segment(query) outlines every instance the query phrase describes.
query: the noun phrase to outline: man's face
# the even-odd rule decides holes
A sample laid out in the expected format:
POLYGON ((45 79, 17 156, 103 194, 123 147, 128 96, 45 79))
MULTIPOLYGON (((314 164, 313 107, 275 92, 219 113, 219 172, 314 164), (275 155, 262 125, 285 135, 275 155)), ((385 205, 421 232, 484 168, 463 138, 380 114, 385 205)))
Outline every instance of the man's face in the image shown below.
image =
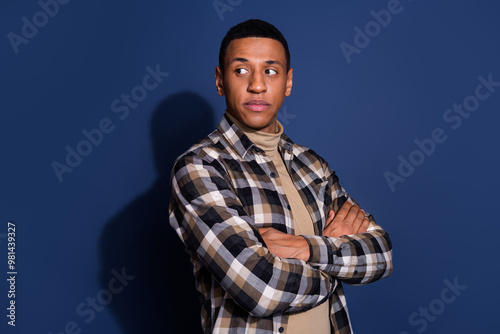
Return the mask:
POLYGON ((286 72, 286 58, 284 48, 280 42, 269 38, 250 37, 232 40, 228 46, 224 62, 224 74, 217 65, 216 72, 216 83, 219 96, 225 95, 227 111, 244 124, 253 129, 275 134, 277 114, 281 107, 285 97, 291 94, 293 68, 286 72))

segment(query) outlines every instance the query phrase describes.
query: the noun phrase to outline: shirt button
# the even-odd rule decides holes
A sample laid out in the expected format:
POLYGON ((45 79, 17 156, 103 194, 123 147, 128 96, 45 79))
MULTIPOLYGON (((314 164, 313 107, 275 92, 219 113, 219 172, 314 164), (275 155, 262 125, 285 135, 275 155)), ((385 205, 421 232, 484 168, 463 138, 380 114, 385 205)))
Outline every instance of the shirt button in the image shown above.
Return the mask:
POLYGON ((271 172, 270 175, 271 178, 275 178, 276 176, 277 175, 273 172, 271 172))
POLYGON ((279 333, 283 333, 284 332, 284 328, 282 327, 281 327, 278 329, 279 333))

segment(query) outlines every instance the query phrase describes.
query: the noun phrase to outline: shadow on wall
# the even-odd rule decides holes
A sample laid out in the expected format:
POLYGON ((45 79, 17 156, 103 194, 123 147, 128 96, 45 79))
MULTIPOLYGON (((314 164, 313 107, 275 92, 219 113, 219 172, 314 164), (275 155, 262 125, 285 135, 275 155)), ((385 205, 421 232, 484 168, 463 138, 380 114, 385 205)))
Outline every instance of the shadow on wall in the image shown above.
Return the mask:
POLYGON ((126 334, 161 333, 201 333, 200 302, 197 295, 191 263, 182 243, 173 229, 169 225, 168 216, 170 172, 175 159, 192 145, 211 132, 214 125, 214 112, 210 105, 198 95, 190 92, 183 92, 171 96, 163 100, 154 111, 151 121, 151 133, 154 156, 158 176, 151 189, 136 198, 107 223, 102 233, 100 243, 100 253, 102 258, 101 281, 103 288, 108 289, 108 285, 113 276, 112 269, 122 274, 122 267, 126 275, 136 276, 128 279, 126 287, 121 291, 117 292, 109 306, 126 334))

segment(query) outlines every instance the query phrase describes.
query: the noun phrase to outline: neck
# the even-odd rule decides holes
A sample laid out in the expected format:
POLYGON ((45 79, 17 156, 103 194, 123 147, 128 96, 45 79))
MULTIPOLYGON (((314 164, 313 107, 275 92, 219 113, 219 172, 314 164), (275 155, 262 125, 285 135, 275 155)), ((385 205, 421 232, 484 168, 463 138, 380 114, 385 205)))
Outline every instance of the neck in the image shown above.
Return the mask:
POLYGON ((253 129, 244 124, 232 115, 226 112, 226 114, 231 121, 239 128, 243 131, 246 136, 255 144, 266 152, 267 155, 274 156, 278 151, 278 144, 280 139, 283 132, 283 127, 279 121, 276 121, 276 133, 270 133, 253 129))

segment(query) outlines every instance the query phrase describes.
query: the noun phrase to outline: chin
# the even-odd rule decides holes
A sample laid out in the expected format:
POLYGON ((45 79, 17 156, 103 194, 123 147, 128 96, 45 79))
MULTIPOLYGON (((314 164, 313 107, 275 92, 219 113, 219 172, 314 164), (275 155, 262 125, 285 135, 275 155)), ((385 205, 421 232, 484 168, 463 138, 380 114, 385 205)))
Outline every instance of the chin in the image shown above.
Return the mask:
POLYGON ((266 117, 248 117, 246 120, 246 125, 250 127, 258 130, 262 129, 266 127, 271 123, 271 119, 270 119, 266 117))
POLYGON ((270 124, 262 124, 264 123, 260 124, 260 123, 258 124, 253 124, 247 125, 250 127, 258 131, 261 131, 269 125, 270 124))

